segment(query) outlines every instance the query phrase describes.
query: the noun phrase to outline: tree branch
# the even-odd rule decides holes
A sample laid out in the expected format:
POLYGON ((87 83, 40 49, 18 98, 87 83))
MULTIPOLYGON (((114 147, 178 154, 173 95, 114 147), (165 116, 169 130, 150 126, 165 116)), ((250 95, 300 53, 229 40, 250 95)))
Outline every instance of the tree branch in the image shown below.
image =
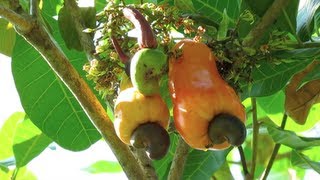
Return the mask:
POLYGON ((31 30, 32 26, 32 21, 28 20, 24 17, 22 15, 18 14, 10 9, 8 9, 2 6, 0 6, 0 16, 4 18, 14 25, 16 29, 17 28, 21 31, 22 31, 26 32, 31 30))
POLYGON ((144 170, 145 175, 147 180, 154 180, 158 179, 156 172, 154 168, 151 160, 147 155, 145 151, 145 149, 139 149, 132 147, 130 147, 135 156, 136 156, 137 160, 141 165, 144 170))
POLYGON ((259 125, 257 117, 257 111, 256 102, 256 98, 254 97, 251 98, 252 107, 252 111, 253 127, 252 126, 253 130, 252 147, 253 151, 252 154, 252 158, 251 165, 252 163, 251 169, 251 173, 250 173, 252 178, 254 179, 255 170, 256 166, 257 153, 258 147, 258 139, 259 129, 259 125))
POLYGON ((117 158, 123 169, 129 179, 145 179, 141 166, 137 165, 136 160, 128 146, 121 142, 117 136, 114 129, 113 124, 107 115, 105 110, 89 87, 79 74, 73 67, 63 52, 59 48, 56 43, 41 23, 30 16, 24 18, 13 11, 0 7, 0 14, 3 16, 16 26, 16 31, 28 41, 43 57, 55 72, 66 85, 77 99, 89 118, 94 124, 108 144, 117 158))
POLYGON ((280 14, 281 13, 283 8, 284 8, 288 5, 291 0, 275 0, 272 5, 271 5, 263 16, 258 24, 253 28, 251 30, 248 35, 244 38, 243 45, 246 46, 250 47, 254 46, 257 41, 263 36, 265 32, 268 28, 276 19, 280 14))
POLYGON ((94 45, 92 37, 87 33, 84 33, 83 30, 84 30, 88 27, 85 27, 84 22, 81 15, 80 9, 77 4, 75 0, 66 0, 68 1, 64 1, 65 8, 68 10, 72 18, 75 25, 75 28, 80 39, 80 43, 83 49, 86 54, 88 59, 91 60, 95 58, 94 55, 95 48, 94 45))
POLYGON ((185 162, 187 158, 187 154, 188 154, 190 148, 188 144, 186 144, 184 140, 180 137, 178 143, 174 157, 172 161, 172 162, 168 177, 168 180, 177 180, 182 178, 185 162))

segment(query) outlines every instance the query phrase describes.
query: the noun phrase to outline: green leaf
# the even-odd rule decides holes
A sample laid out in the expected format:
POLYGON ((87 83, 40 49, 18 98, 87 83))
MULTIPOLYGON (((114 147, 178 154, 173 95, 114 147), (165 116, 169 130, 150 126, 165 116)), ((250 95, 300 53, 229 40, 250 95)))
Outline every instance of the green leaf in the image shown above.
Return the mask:
POLYGON ((316 11, 319 7, 320 5, 320 1, 316 0, 305 0, 299 2, 302 4, 299 9, 297 19, 297 33, 300 38, 302 41, 306 41, 310 40, 311 34, 312 36, 314 26, 313 22, 313 18, 316 11))
POLYGON ((183 179, 195 179, 193 180, 202 179, 209 179, 211 178, 213 173, 217 171, 224 163, 226 159, 226 157, 231 150, 231 148, 225 150, 209 151, 192 150, 188 155, 183 175, 183 179))
POLYGON ((235 23, 239 15, 240 5, 241 0, 229 0, 225 1, 217 0, 192 0, 194 6, 196 10, 196 12, 200 13, 202 15, 214 20, 217 24, 221 21, 223 17, 223 12, 225 8, 227 13, 227 14, 229 18, 230 19, 228 19, 231 25, 235 25, 235 23))
POLYGON ((153 164, 155 168, 157 174, 160 180, 161 179, 167 179, 168 174, 169 172, 173 157, 174 157, 175 152, 177 144, 179 137, 180 136, 174 133, 170 133, 170 146, 167 155, 163 158, 162 159, 153 161, 153 164))
POLYGON ((15 156, 16 162, 16 166, 18 167, 22 167, 29 163, 29 162, 37 156, 44 150, 45 150, 52 141, 52 140, 45 135, 32 123, 30 119, 26 119, 22 121, 20 121, 17 125, 17 126, 14 138, 13 151, 15 156))
POLYGON ((97 12, 98 12, 102 11, 107 4, 105 0, 95 0, 95 8, 97 12))
POLYGON ((284 112, 284 103, 285 95, 283 91, 278 91, 278 92, 270 96, 262 97, 257 98, 257 102, 264 111, 268 114, 273 114, 280 113, 284 112))
POLYGON ((230 180, 234 179, 231 172, 230 168, 227 162, 225 162, 218 171, 215 172, 213 176, 214 178, 212 179, 218 179, 216 180, 221 179, 230 180))
POLYGON ((11 56, 13 48, 15 43, 16 35, 15 31, 10 23, 9 23, 4 19, 0 18, 0 35, 1 33, 0 40, 0 53, 1 53, 7 56, 11 56))
POLYGON ((297 18, 299 4, 299 0, 291 0, 290 2, 285 9, 282 9, 282 12, 279 18, 277 18, 276 27, 280 27, 278 28, 284 31, 291 32, 292 34, 296 34, 297 22, 296 20, 297 18))
MULTIPOLYGON (((295 34, 296 30, 296 19, 298 11, 299 4, 299 0, 291 0, 291 1, 287 6, 285 9, 283 9, 276 22, 274 25, 275 28, 278 28, 284 31, 287 31, 292 33, 295 34)), ((245 0, 244 3, 245 3, 249 6, 251 11, 258 15, 260 17, 262 17, 270 6, 271 6, 274 1, 275 0, 260 0, 258 4, 255 0, 245 0)))
POLYGON ((1 144, 0 153, 0 160, 3 160, 9 158, 13 156, 13 152, 12 148, 13 144, 14 134, 16 130, 16 126, 18 121, 23 120, 25 116, 25 113, 21 112, 17 112, 13 114, 5 121, 0 131, 0 140, 1 144))
POLYGON ((9 168, 1 165, 0 163, 0 179, 5 180, 9 180, 10 178, 9 168))
MULTIPOLYGON (((40 54, 19 35, 14 49, 12 61, 12 70, 15 82, 20 98, 23 107, 33 123, 44 133, 58 144, 64 148, 75 151, 84 150, 101 138, 101 137, 89 119, 76 99, 69 90, 49 66, 40 54)), ((58 46, 62 49, 72 64, 85 80, 85 73, 82 69, 83 65, 87 62, 85 54, 68 50, 65 45, 58 30, 58 25, 56 20, 47 12, 55 13, 56 4, 49 4, 54 1, 44 1, 43 16, 53 29, 52 36, 57 42, 58 46)))
POLYGON ((274 53, 272 53, 272 57, 289 60, 292 59, 293 61, 301 59, 303 60, 306 59, 315 59, 319 57, 320 57, 320 49, 318 48, 305 48, 301 49, 296 49, 290 50, 278 51, 274 53))
POLYGON ((229 22, 229 18, 227 14, 226 9, 224 9, 223 14, 223 16, 221 22, 220 22, 218 31, 217 38, 218 40, 222 40, 226 38, 228 29, 229 22))
POLYGON ((194 6, 192 0, 174 0, 174 5, 180 10, 186 12, 195 12, 194 6))
POLYGON ((300 84, 297 89, 299 89, 306 84, 311 81, 320 79, 320 64, 316 64, 318 65, 315 65, 311 71, 305 75, 303 79, 301 80, 300 84))
MULTIPOLYGON (((77 32, 75 23, 70 14, 69 10, 68 10, 64 7, 62 7, 59 12, 58 17, 59 29, 68 49, 74 49, 80 51, 82 51, 82 47, 80 42, 80 38, 77 32)), ((84 26, 87 28, 95 28, 95 8, 89 7, 85 7, 87 8, 80 8, 81 16, 84 22, 84 26)))
POLYGON ((90 173, 94 174, 103 173, 115 173, 124 171, 122 169, 122 168, 118 162, 107 161, 101 160, 102 161, 98 161, 88 167, 84 168, 83 170, 90 173))
POLYGON ((297 134, 291 131, 286 130, 282 130, 278 128, 274 125, 270 125, 270 123, 267 127, 267 129, 270 135, 276 143, 282 144, 290 147, 294 149, 305 149, 310 148, 316 146, 320 146, 320 138, 307 138, 298 136, 297 134))
POLYGON ((278 65, 272 64, 269 62, 262 62, 258 68, 254 68, 252 73, 253 81, 251 84, 246 82, 240 86, 244 94, 241 94, 241 98, 244 99, 247 97, 255 97, 268 96, 273 94, 282 89, 293 75, 307 66, 311 61, 310 59, 306 59, 302 60, 293 61, 288 63, 282 63, 278 65))
POLYGON ((297 166, 304 169, 312 169, 316 171, 318 173, 320 173, 320 162, 315 162, 311 160, 311 159, 300 152, 293 149, 291 157, 291 162, 293 166, 297 166))
POLYGON ((255 0, 244 0, 245 3, 249 6, 251 11, 261 17, 264 15, 267 10, 272 4, 274 0, 260 0, 258 4, 255 0))

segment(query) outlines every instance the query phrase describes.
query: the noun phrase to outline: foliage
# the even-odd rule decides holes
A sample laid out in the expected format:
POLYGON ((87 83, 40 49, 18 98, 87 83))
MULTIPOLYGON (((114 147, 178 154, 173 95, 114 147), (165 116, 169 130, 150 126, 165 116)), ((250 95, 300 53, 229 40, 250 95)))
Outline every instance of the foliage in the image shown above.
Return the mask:
MULTIPOLYGON (((237 168, 244 178, 274 177, 288 178, 292 176, 287 169, 294 169, 299 179, 303 179, 307 171, 312 171, 320 174, 320 159, 318 153, 320 145, 319 123, 320 113, 320 71, 319 58, 320 54, 319 1, 313 0, 294 0, 281 10, 278 18, 265 29, 253 46, 245 46, 244 42, 259 23, 264 23, 264 15, 275 1, 269 0, 256 1, 250 0, 221 1, 217 0, 149 0, 141 1, 131 0, 115 1, 95 0, 95 7, 81 8, 80 15, 86 28, 82 31, 93 40, 94 53, 86 51, 77 32, 77 26, 61 0, 42 1, 38 15, 57 45, 80 75, 88 84, 108 113, 109 117, 113 119, 112 107, 118 91, 119 82, 125 69, 113 47, 110 38, 115 36, 126 54, 133 54, 138 50, 132 24, 120 15, 122 8, 129 5, 139 9, 150 23, 157 37, 160 49, 169 54, 173 44, 182 37, 189 38, 206 43, 218 58, 218 68, 220 73, 227 82, 237 90, 247 111, 247 139, 242 146, 243 154, 239 156, 237 147, 221 151, 202 151, 190 149, 187 155, 182 175, 182 179, 216 179, 235 176, 232 168, 237 168), (88 52, 95 60, 87 61, 88 52), (307 136, 311 132, 318 132, 313 137, 307 136), (244 168, 239 170, 239 163, 244 168), (271 173, 267 174, 271 167, 271 173)), ((34 175, 27 169, 27 165, 53 142, 70 151, 79 151, 87 149, 102 137, 75 96, 50 66, 45 61, 46 55, 39 52, 21 35, 13 30, 11 24, 1 17, 0 22, 0 52, 12 58, 12 73, 25 113, 16 113, 7 119, 0 131, 0 179, 7 179, 12 176, 14 180, 20 177, 35 179, 34 175), (9 169, 9 165, 15 165, 15 170, 9 169)), ((176 152, 179 136, 174 130, 170 129, 171 144, 168 153, 163 159, 152 162, 159 179, 167 179, 170 173, 170 168, 176 152)), ((123 171, 117 162, 99 161, 83 169, 91 173, 110 173, 123 171)), ((161 78, 161 95, 171 110, 172 104, 168 90, 168 76, 161 78)), ((14 6, 9 1, 0 0, 0 8, 14 6)), ((29 9, 29 1, 19 1, 24 9, 29 9)))

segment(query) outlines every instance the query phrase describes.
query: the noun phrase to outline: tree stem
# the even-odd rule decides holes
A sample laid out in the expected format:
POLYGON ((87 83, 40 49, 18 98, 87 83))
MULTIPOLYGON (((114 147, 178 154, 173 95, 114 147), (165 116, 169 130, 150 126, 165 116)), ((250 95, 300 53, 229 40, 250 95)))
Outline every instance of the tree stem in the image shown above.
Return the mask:
POLYGON ((254 175, 256 166, 257 152, 258 143, 259 125, 257 117, 256 99, 257 98, 252 97, 251 99, 252 107, 252 112, 253 126, 253 130, 252 147, 252 160, 251 165, 252 163, 251 170, 251 175, 254 180, 254 175))
POLYGON ((32 22, 24 17, 22 15, 18 14, 10 9, 8 9, 0 5, 0 16, 4 18, 14 25, 15 27, 22 31, 26 32, 31 30, 32 26, 32 22))
POLYGON ((186 144, 184 140, 180 137, 179 138, 179 139, 175 154, 173 159, 172 162, 168 177, 168 180, 177 180, 182 178, 184 167, 187 157, 187 155, 189 151, 190 148, 188 144, 186 144))
POLYGON ((276 19, 281 13, 283 8, 284 8, 288 5, 291 0, 277 0, 273 2, 273 3, 268 9, 256 26, 253 28, 251 30, 248 34, 244 39, 243 44, 245 46, 251 47, 254 46, 257 41, 263 36, 265 32, 268 28, 276 19))
MULTIPOLYGON (((273 165, 274 161, 275 160, 281 145, 282 144, 276 143, 271 156, 267 166, 263 175, 262 180, 266 180, 269 173, 273 165)), ((283 129, 284 129, 286 124, 287 118, 287 117, 286 113, 284 113, 281 124, 280 128, 283 129)))

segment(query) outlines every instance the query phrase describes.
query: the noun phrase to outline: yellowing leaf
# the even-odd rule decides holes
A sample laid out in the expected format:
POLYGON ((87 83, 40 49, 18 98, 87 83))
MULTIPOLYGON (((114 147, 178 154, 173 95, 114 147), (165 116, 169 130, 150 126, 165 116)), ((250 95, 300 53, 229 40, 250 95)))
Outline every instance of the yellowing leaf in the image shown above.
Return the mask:
POLYGON ((320 62, 316 61, 312 63, 302 71, 293 76, 292 80, 291 81, 287 86, 285 90, 286 95, 285 100, 285 109, 287 114, 297 123, 302 125, 306 122, 309 112, 310 108, 315 104, 320 102, 320 80, 317 80, 311 81, 307 83, 303 86, 297 90, 301 81, 305 76, 307 74, 317 65, 320 63, 320 62))

